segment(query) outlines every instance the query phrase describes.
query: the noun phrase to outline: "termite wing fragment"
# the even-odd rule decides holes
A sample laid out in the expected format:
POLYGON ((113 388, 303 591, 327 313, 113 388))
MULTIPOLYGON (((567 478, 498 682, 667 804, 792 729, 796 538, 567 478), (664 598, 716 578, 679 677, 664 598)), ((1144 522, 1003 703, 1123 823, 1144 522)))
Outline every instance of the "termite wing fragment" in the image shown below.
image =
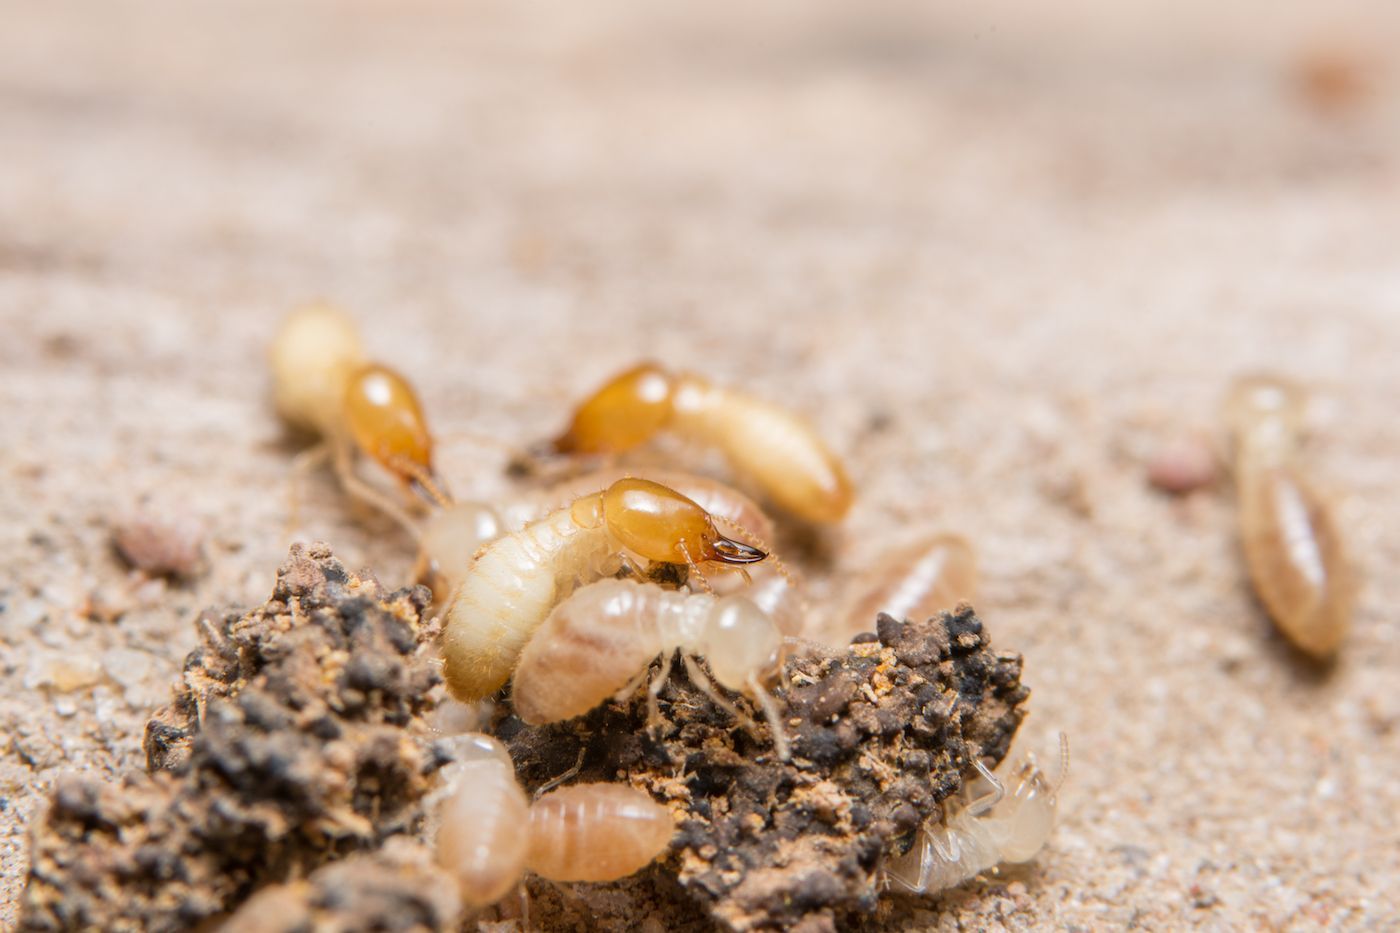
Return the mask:
MULTIPOLYGON (((577 766, 576 780, 614 780, 620 772, 671 807, 679 825, 672 861, 618 884, 638 901, 669 900, 668 890, 678 884, 720 925, 736 929, 777 928, 831 929, 888 908, 881 897, 884 858, 907 852, 924 820, 942 818, 940 802, 959 791, 977 756, 998 763, 1007 752, 1030 691, 1020 684, 1020 656, 995 652, 971 607, 906 624, 882 615, 875 640, 857 643, 830 655, 794 657, 785 666, 791 688, 776 691, 792 742, 790 762, 778 761, 770 745, 741 727, 677 670, 660 694, 659 719, 649 730, 645 691, 567 722, 531 727, 503 711, 495 731, 511 748, 520 778, 532 789, 577 766)), ((552 903, 568 909, 542 885, 531 884, 537 918, 549 916, 552 903)), ((746 699, 733 702, 752 715, 757 713, 746 699)))

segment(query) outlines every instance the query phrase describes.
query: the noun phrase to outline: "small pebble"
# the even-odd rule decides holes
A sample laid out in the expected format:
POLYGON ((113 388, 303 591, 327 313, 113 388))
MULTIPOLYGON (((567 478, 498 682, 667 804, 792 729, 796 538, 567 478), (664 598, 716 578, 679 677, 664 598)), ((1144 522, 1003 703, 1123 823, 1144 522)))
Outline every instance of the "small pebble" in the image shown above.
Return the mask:
POLYGON ((120 554, 134 568, 150 574, 190 578, 198 573, 202 565, 204 532, 199 523, 188 516, 158 515, 152 510, 141 510, 121 517, 113 522, 113 541, 120 554))
POLYGON ((1174 495, 1181 495, 1215 484, 1219 475, 1219 464, 1209 442, 1201 435, 1193 434, 1176 437, 1158 448, 1149 459, 1147 465, 1147 476, 1150 483, 1159 490, 1174 495))

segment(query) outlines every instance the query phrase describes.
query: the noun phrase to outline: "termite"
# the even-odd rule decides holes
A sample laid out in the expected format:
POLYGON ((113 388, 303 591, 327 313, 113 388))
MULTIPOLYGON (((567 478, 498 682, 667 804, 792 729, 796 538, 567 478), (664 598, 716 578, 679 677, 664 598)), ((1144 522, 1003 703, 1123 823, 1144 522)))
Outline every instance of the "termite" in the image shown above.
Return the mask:
POLYGON ((625 785, 602 783, 577 784, 549 791, 531 803, 517 782, 510 755, 498 741, 486 735, 460 736, 458 760, 444 769, 444 795, 437 811, 436 855, 439 864, 456 877, 463 902, 478 908, 497 902, 519 883, 526 869, 556 882, 605 881, 620 879, 646 866, 668 848, 675 828, 669 812, 640 790, 625 785))
MULTIPOLYGON (((415 574, 417 581, 430 586, 438 603, 445 603, 463 580, 480 549, 509 530, 516 530, 582 495, 604 488, 620 479, 629 478, 630 473, 619 468, 594 471, 494 507, 461 499, 431 515, 422 525, 415 574)), ((775 554, 770 544, 775 529, 771 520, 749 497, 714 479, 672 470, 648 470, 646 478, 675 490, 704 509, 718 525, 768 553, 769 559, 751 570, 745 593, 773 617, 785 635, 798 635, 803 627, 807 605, 796 577, 775 554)), ((735 584, 712 580, 717 590, 734 591, 735 584)))
POLYGON ((1304 403, 1303 393, 1295 386, 1277 377, 1257 376, 1239 380, 1230 393, 1226 409, 1234 440, 1234 463, 1244 555, 1255 591, 1278 627, 1293 644, 1315 658, 1326 659, 1335 653, 1349 629, 1355 594, 1355 577, 1344 550, 1329 502, 1307 477, 1299 453, 1304 403))
POLYGON ((971 601, 975 596, 977 581, 977 560, 972 545, 957 534, 941 533, 930 536, 886 556, 880 563, 880 576, 856 602, 854 608, 847 614, 846 631, 834 633, 844 639, 871 629, 878 615, 884 611, 898 620, 925 620, 944 610, 951 610, 961 601, 971 601))
POLYGON ((685 439, 717 448, 727 457, 736 473, 753 481, 777 504, 794 515, 812 522, 836 522, 846 514, 853 500, 853 489, 842 464, 803 420, 780 407, 692 374, 673 374, 652 363, 643 363, 611 379, 578 407, 567 430, 549 444, 553 452, 563 454, 612 454, 628 451, 664 431, 685 439))
POLYGON ((1069 754, 1067 736, 1060 735, 1060 774, 1052 785, 1031 756, 1011 767, 1005 783, 977 758, 973 764, 990 791, 974 797, 977 787, 965 787, 959 797, 944 802, 944 820, 926 822, 908 853, 886 861, 885 878, 911 893, 925 895, 955 887, 1003 863, 1022 863, 1030 861, 1043 849, 1054 829, 1058 794, 1068 770, 1069 754), (1008 793, 1005 785, 1009 783, 1014 788, 1008 793))
POLYGON ((784 637, 771 618, 747 598, 666 590, 655 584, 605 580, 582 588, 555 607, 523 649, 513 680, 512 699, 516 714, 527 723, 538 724, 560 721, 586 713, 610 697, 629 695, 653 658, 662 654, 662 667, 650 684, 648 699, 654 711, 656 698, 670 671, 672 655, 679 650, 691 681, 734 716, 739 712, 718 693, 693 658, 703 655, 719 685, 752 697, 764 711, 778 756, 787 759, 787 745, 775 702, 762 682, 779 664, 784 637))
POLYGON ((433 444, 420 401, 408 381, 392 368, 368 359, 355 325, 342 311, 326 305, 311 305, 290 313, 274 338, 270 350, 275 405, 283 418, 294 426, 317 435, 322 442, 300 455, 298 471, 329 458, 342 486, 351 495, 378 508, 411 530, 415 527, 403 508, 354 473, 353 455, 357 451, 378 463, 406 490, 439 505, 447 505, 451 499, 432 462, 433 444))
POLYGON ((589 494, 529 525, 486 546, 468 568, 447 612, 442 639, 445 681, 455 697, 469 701, 488 696, 505 684, 524 645, 556 604, 578 585, 613 575, 635 555, 651 562, 685 564, 697 572, 702 564, 741 567, 761 561, 768 555, 758 547, 720 534, 709 514, 691 500, 665 486, 642 479, 622 479, 598 493, 589 494))

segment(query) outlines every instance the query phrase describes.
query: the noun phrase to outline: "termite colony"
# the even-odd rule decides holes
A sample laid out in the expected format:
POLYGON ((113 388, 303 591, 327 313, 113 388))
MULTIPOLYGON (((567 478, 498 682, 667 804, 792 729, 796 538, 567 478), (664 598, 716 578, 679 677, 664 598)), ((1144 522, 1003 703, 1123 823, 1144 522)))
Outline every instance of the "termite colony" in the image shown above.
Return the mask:
MULTIPOLYGON (((621 458, 660 433, 722 454, 733 479, 802 524, 840 522, 855 499, 845 467, 805 421, 774 404, 698 377, 643 363, 611 379, 578 406, 564 432, 519 459, 562 481, 498 504, 453 499, 432 463, 433 442, 417 397, 404 377, 367 359, 349 318, 327 307, 294 312, 280 331, 271 350, 277 407, 289 423, 319 435, 322 443, 300 458, 297 470, 328 457, 345 492, 383 511, 411 533, 418 545, 417 578, 431 587, 441 616, 442 679, 457 702, 470 705, 505 695, 518 719, 532 725, 573 719, 644 689, 652 720, 677 654, 691 684, 784 762, 790 749, 779 702, 784 655, 802 637, 846 643, 884 611, 899 619, 932 617, 973 596, 978 571, 972 545, 954 534, 934 534, 882 558, 877 583, 844 601, 851 607, 816 624, 798 578, 774 553, 775 523, 746 495, 717 480, 668 469, 634 475, 621 458), (356 454, 380 465, 397 488, 391 493, 359 476, 356 454)), ((443 770, 436 838, 439 862, 457 877, 464 901, 479 908, 505 897, 527 870, 554 881, 606 881, 633 874, 669 849, 673 830, 668 811, 628 784, 565 784, 528 802, 506 750, 486 735, 461 738, 457 764, 443 770)), ((1053 824, 1055 794, 1033 766, 1006 778, 1016 788, 1004 799, 999 782, 976 755, 963 763, 969 779, 981 772, 996 794, 949 803, 942 821, 924 827, 907 855, 889 862, 887 886, 925 894, 951 887, 1007 861, 1025 861, 1044 843, 1053 824)))

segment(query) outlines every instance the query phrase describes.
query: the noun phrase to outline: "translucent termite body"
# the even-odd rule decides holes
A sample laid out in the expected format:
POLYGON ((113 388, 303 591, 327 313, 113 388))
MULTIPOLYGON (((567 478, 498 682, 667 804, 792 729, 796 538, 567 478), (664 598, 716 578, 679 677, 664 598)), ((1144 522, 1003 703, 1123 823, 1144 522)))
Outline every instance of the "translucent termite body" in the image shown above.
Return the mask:
POLYGON ((459 500, 429 516, 421 526, 418 541, 419 551, 413 574, 417 581, 430 587, 438 604, 445 604, 465 579, 476 556, 481 548, 500 537, 504 529, 504 523, 497 510, 483 503, 466 500, 459 500))
POLYGON ((681 563, 697 569, 703 564, 748 565, 765 559, 764 550, 720 534, 709 515, 694 502, 667 487, 645 480, 624 478, 600 492, 577 498, 572 504, 486 546, 469 566, 448 608, 442 639, 445 681, 454 695, 466 702, 488 696, 506 683, 524 646, 555 605, 579 585, 614 575, 633 554, 650 562, 681 563))
POLYGON ((876 582, 857 600, 847 616, 844 630, 835 634, 843 641, 861 632, 872 630, 878 615, 883 611, 899 620, 925 620, 944 610, 951 610, 961 601, 975 599, 977 582, 977 563, 975 551, 965 539, 955 534, 941 533, 923 539, 889 555, 881 561, 876 582))
POLYGON ((529 845, 526 867, 547 879, 568 882, 603 882, 625 877, 643 868, 666 850, 674 834, 674 823, 668 811, 643 792, 627 785, 604 783, 584 783, 554 789, 538 798, 530 809, 528 829, 529 845))
POLYGON ((555 881, 611 881, 634 873, 665 852, 675 831, 670 813, 642 791, 620 784, 594 783, 573 785, 550 791, 531 803, 518 784, 509 754, 499 742, 489 736, 474 734, 458 737, 457 761, 443 769, 444 795, 438 808, 437 863, 456 877, 463 901, 474 907, 484 907, 501 899, 518 883, 527 869, 555 881))
POLYGON ((1055 824, 1058 791, 1068 770, 1068 741, 1061 734, 1061 773, 1052 786, 1030 756, 1010 768, 1005 778, 1000 778, 977 759, 973 762, 983 780, 965 788, 958 798, 944 801, 944 820, 926 822, 908 853, 886 861, 884 872, 889 882, 910 893, 931 894, 955 887, 1003 863, 1026 863, 1035 857, 1048 841, 1055 824), (981 793, 983 783, 989 790, 981 793))
POLYGON ((1296 647, 1319 660, 1334 656, 1349 629, 1357 584, 1328 501, 1306 475, 1299 452, 1304 399, 1300 389, 1276 377, 1258 376, 1239 380, 1230 394, 1226 409, 1234 440, 1234 471, 1238 495, 1243 549, 1254 589, 1277 626, 1296 647))
POLYGON ((691 374, 673 374, 652 363, 644 363, 613 378, 579 406, 568 429, 551 443, 555 452, 566 454, 606 454, 627 451, 663 431, 721 450, 738 474, 752 480, 773 501, 792 514, 811 522, 833 522, 842 519, 853 501, 853 489, 842 465, 806 422, 780 407, 691 374))
POLYGON ((786 757, 786 742, 773 702, 762 681, 780 662, 783 638, 775 623, 747 598, 668 590, 654 584, 607 580, 584 587, 556 606, 523 650, 513 681, 513 704, 519 718, 534 725, 581 716, 615 694, 633 689, 640 674, 658 654, 666 658, 649 691, 653 702, 669 674, 671 653, 683 652, 692 681, 726 707, 691 657, 704 656, 717 683, 750 696, 765 710, 779 757, 786 757))
POLYGON ((530 840, 521 830, 528 820, 530 802, 518 784, 509 754, 498 741, 482 734, 459 737, 456 762, 446 767, 442 776, 449 789, 438 809, 439 825, 436 840, 437 862, 456 877, 464 901, 474 906, 485 906, 502 898, 517 884, 525 868, 530 840))
POLYGON ((286 318, 270 346, 274 399, 280 415, 294 426, 319 436, 323 442, 302 455, 303 468, 329 456, 340 482, 349 494, 380 509, 412 530, 413 523, 401 507, 354 473, 353 454, 357 451, 378 463, 403 487, 436 504, 445 506, 451 499, 432 464, 433 445, 420 401, 407 380, 393 369, 368 359, 355 325, 342 311, 323 304, 298 308, 286 318))

